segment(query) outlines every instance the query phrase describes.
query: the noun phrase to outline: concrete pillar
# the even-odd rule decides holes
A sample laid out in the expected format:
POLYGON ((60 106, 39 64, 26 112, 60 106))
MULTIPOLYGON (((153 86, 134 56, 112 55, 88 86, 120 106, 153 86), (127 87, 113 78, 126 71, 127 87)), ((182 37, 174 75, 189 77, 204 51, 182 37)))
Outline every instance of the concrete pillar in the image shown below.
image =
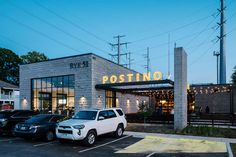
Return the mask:
POLYGON ((185 128, 187 125, 187 55, 183 48, 181 47, 179 47, 174 49, 174 105, 174 128, 178 130, 185 128))

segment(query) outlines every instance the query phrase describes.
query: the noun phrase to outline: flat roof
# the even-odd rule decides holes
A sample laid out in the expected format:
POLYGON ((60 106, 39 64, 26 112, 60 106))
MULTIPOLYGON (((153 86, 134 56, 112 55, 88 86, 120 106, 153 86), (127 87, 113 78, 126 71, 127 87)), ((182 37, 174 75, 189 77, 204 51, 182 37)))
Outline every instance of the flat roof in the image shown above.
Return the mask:
POLYGON ((85 54, 81 54, 69 56, 62 57, 49 59, 44 61, 40 61, 32 63, 28 63, 22 64, 20 65, 26 65, 39 63, 44 62, 59 60, 64 59, 78 57, 83 56, 87 56, 91 55, 92 57, 92 55, 107 61, 111 63, 115 64, 123 68, 127 69, 136 73, 140 73, 134 70, 123 66, 110 60, 96 54, 92 53, 83 53, 85 54))

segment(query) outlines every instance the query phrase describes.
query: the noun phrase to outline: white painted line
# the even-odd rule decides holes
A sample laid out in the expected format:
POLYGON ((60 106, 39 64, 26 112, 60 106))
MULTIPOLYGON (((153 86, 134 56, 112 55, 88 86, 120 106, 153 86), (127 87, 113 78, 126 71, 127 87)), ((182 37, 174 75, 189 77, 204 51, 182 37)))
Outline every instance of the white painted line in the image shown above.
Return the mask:
POLYGON ((145 157, 150 157, 156 153, 157 152, 154 152, 149 154, 145 157))
POLYGON ((227 150, 229 157, 234 157, 232 151, 230 144, 230 143, 227 142, 226 144, 227 148, 227 150))
POLYGON ((37 144, 33 145, 35 147, 47 145, 52 144, 58 142, 56 141, 51 141, 53 142, 49 142, 37 144))
POLYGON ((0 142, 6 142, 16 140, 20 140, 22 138, 13 138, 9 139, 6 139, 0 140, 0 142))
POLYGON ((86 149, 79 151, 79 153, 80 153, 92 150, 106 145, 119 141, 126 138, 131 137, 131 135, 127 136, 125 136, 121 138, 108 142, 97 146, 86 149))

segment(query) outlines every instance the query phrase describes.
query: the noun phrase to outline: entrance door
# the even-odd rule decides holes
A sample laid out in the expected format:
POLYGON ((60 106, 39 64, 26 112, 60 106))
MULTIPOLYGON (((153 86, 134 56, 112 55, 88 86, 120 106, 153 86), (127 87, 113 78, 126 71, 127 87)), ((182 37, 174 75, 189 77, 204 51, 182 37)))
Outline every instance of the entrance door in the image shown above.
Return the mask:
POLYGON ((65 94, 57 94, 57 109, 58 113, 63 115, 67 115, 68 108, 67 103, 67 95, 65 94))
POLYGON ((40 105, 39 107, 43 113, 51 113, 52 111, 52 95, 51 93, 43 92, 39 92, 39 97, 40 105))

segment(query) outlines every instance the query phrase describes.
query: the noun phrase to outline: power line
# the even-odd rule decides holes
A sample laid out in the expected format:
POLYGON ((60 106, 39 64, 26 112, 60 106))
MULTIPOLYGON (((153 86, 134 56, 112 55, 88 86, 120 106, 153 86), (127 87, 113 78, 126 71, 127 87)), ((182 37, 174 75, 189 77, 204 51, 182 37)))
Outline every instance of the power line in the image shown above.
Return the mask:
POLYGON ((70 37, 83 43, 100 51, 105 52, 105 51, 85 41, 72 34, 65 31, 56 25, 49 22, 38 16, 31 13, 25 9, 16 5, 17 4, 14 4, 9 1, 7 2, 9 3, 17 8, 22 10, 25 13, 37 19, 42 22, 43 22, 52 27, 68 36, 70 36, 70 37))
POLYGON ((157 37, 170 33, 174 32, 175 31, 179 30, 194 24, 206 19, 207 19, 212 16, 206 16, 201 18, 200 18, 189 23, 175 28, 168 31, 164 32, 154 35, 146 37, 132 41, 132 43, 138 42, 142 42, 141 41, 157 37))
MULTIPOLYGON (((211 6, 213 5, 211 4, 209 4, 196 10, 187 15, 184 19, 186 19, 190 17, 192 17, 196 14, 200 14, 198 13, 205 9, 210 7, 211 6)), ((173 25, 173 23, 179 22, 179 19, 175 19, 170 21, 165 25, 173 25)))
POLYGON ((5 15, 2 13, 1 12, 0 16, 2 16, 14 22, 15 23, 16 23, 23 26, 28 29, 36 33, 41 35, 42 36, 51 40, 58 44, 63 46, 76 52, 82 53, 80 52, 82 51, 79 51, 76 49, 66 44, 65 44, 62 42, 53 38, 45 33, 41 32, 36 29, 21 22, 16 20, 16 19, 13 18, 9 16, 5 15))
POLYGON ((97 39, 106 43, 106 44, 110 43, 108 41, 102 38, 91 32, 80 26, 76 23, 64 17, 52 10, 47 7, 46 7, 37 1, 33 1, 35 4, 42 8, 46 10, 55 16, 63 20, 77 28, 83 31, 97 39))
MULTIPOLYGON (((172 43, 173 43, 177 41, 186 40, 184 39, 189 38, 198 34, 203 31, 199 31, 201 32, 194 32, 196 33, 186 35, 179 38, 175 40, 170 41, 171 44, 172 43)), ((170 44, 169 43, 169 42, 165 42, 161 43, 157 45, 156 45, 148 48, 151 49, 160 48, 158 47, 163 46, 170 44)), ((141 49, 133 51, 134 52, 139 52, 144 51, 147 49, 145 48, 143 49, 141 49)), ((211 29, 207 29, 202 32, 204 32, 209 30, 211 29)))
POLYGON ((207 29, 208 29, 209 26, 214 22, 218 15, 214 17, 214 19, 207 24, 205 28, 204 26, 204 29, 197 34, 193 39, 192 37, 192 41, 191 39, 186 45, 188 45, 194 41, 196 39, 207 29))
POLYGON ((1 38, 6 39, 12 42, 13 42, 18 45, 22 47, 27 50, 31 51, 34 50, 25 45, 16 41, 9 38, 5 36, 1 35, 0 36, 1 38))
POLYGON ((190 65, 191 66, 198 62, 198 60, 199 62, 201 58, 205 56, 208 52, 209 51, 213 48, 214 48, 214 47, 216 43, 215 43, 205 51, 203 51, 203 52, 198 58, 193 61, 190 65))

